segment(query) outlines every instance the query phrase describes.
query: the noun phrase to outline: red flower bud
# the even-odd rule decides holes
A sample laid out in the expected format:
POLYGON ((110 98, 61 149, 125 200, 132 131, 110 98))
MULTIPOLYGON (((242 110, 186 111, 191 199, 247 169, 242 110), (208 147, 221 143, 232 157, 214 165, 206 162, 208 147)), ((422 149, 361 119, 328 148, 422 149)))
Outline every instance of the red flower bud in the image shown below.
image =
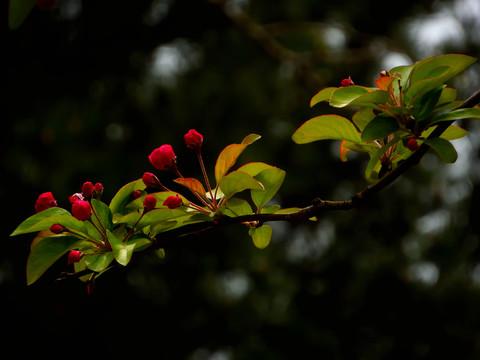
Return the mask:
POLYGON ((197 152, 200 151, 203 143, 203 136, 195 130, 191 128, 184 136, 184 138, 186 146, 197 152))
POLYGON ((145 197, 144 202, 144 209, 147 211, 154 209, 157 203, 157 199, 153 196, 151 195, 149 195, 145 197))
POLYGON ((83 255, 83 253, 77 250, 71 250, 68 255, 67 264, 70 265, 74 263, 79 262, 83 255))
POLYGON ((182 200, 178 195, 176 196, 169 196, 163 203, 163 205, 168 207, 169 209, 173 209, 177 208, 183 204, 182 200))
POLYGON ((57 206, 57 202, 50 191, 45 193, 41 194, 36 201, 35 208, 36 212, 40 212, 47 209, 51 207, 55 207, 57 206))
POLYGON ((85 182, 82 187, 82 193, 85 198, 89 198, 92 195, 94 188, 93 184, 90 182, 85 182))
POLYGON ((149 172, 145 172, 142 177, 142 180, 147 187, 157 188, 162 186, 158 178, 154 174, 149 172))
POLYGON ((171 145, 166 144, 161 146, 153 151, 149 156, 150 163, 159 170, 173 170, 176 166, 176 158, 175 154, 171 145))
POLYGON ((65 228, 62 225, 58 224, 54 224, 50 227, 50 231, 55 234, 59 234, 63 232, 65 228))
POLYGON ((354 83, 351 79, 350 77, 345 79, 344 78, 341 82, 341 85, 344 87, 346 87, 354 85, 354 83))
POLYGON ((418 150, 419 149, 419 145, 416 139, 409 139, 407 143, 407 147, 410 151, 414 152, 418 150))
POLYGON ((98 182, 94 185, 94 190, 96 195, 99 196, 103 193, 104 188, 102 184, 98 182))
POLYGON ((136 199, 140 197, 141 196, 141 192, 138 190, 136 190, 131 193, 132 198, 136 199))
POLYGON ((84 200, 84 198, 82 194, 80 193, 76 193, 72 195, 69 198, 70 205, 71 203, 72 205, 75 201, 80 200, 84 200))
POLYGON ((82 200, 78 200, 73 203, 72 208, 72 213, 74 217, 78 220, 83 221, 89 219, 91 214, 91 207, 89 203, 89 202, 82 200))

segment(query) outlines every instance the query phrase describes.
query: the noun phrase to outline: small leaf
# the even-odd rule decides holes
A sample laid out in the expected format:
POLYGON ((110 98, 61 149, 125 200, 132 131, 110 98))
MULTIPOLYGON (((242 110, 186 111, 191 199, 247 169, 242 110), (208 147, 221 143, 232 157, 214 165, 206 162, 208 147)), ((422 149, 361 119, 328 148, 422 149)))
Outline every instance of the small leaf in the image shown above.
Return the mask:
POLYGON ((222 178, 219 185, 224 195, 229 198, 235 194, 248 189, 264 190, 263 186, 260 182, 250 175, 245 172, 239 171, 233 171, 227 175, 222 178))
POLYGON ((252 238, 254 244, 257 248, 262 249, 266 248, 269 244, 271 240, 272 234, 272 229, 270 225, 263 225, 263 226, 256 228, 250 228, 249 233, 249 234, 252 238))
MULTIPOLYGON (((112 214, 109 207, 107 205, 100 201, 92 198, 91 202, 96 214, 99 219, 101 223, 103 228, 112 230, 113 228, 112 214)), ((92 220, 97 226, 99 225, 96 216, 95 217, 92 213, 92 220)))
POLYGON ((378 139, 383 138, 393 133, 399 129, 399 125, 397 120, 391 117, 377 116, 371 121, 366 125, 362 132, 361 137, 362 141, 370 141, 378 139))
POLYGON ((110 251, 102 254, 92 254, 84 256, 85 260, 85 264, 87 268, 95 272, 100 272, 104 270, 110 265, 114 258, 114 253, 110 251))
POLYGON ((198 180, 194 178, 179 178, 174 180, 175 182, 184 186, 190 190, 195 193, 197 193, 204 197, 206 197, 206 192, 201 182, 198 180))
POLYGON ((113 254, 116 261, 120 264, 124 266, 128 264, 131 259, 135 245, 136 244, 127 244, 125 243, 113 233, 111 231, 107 230, 108 239, 112 248, 113 254))
POLYGON ((27 267, 26 272, 28 285, 32 284, 51 266, 61 257, 70 250, 74 248, 76 244, 82 241, 76 237, 68 235, 57 235, 45 238, 40 241, 32 248, 27 261, 27 267))
POLYGON ((258 174, 255 178, 263 184, 264 190, 251 190, 251 196, 253 201, 259 210, 270 201, 278 191, 282 184, 284 180, 286 173, 282 170, 278 168, 272 168, 263 171, 258 174))
POLYGON ((441 138, 434 138, 430 139, 425 139, 425 143, 429 145, 439 156, 443 160, 448 163, 454 163, 457 159, 458 155, 456 150, 452 144, 448 140, 441 138))
POLYGON ((313 97, 312 98, 310 102, 310 107, 312 107, 320 102, 330 100, 332 93, 339 88, 335 87, 328 87, 323 89, 319 92, 313 97))
POLYGON ((293 134, 292 139, 298 144, 304 144, 319 140, 346 140, 354 142, 361 142, 361 137, 354 125, 347 119, 341 116, 335 115, 323 115, 311 119, 306 122, 293 134))
POLYGON ((226 213, 224 214, 228 216, 234 215, 232 216, 234 217, 236 216, 249 215, 253 213, 253 211, 250 205, 246 200, 237 198, 231 198, 227 200, 226 205, 226 209, 230 210, 232 214, 226 213))

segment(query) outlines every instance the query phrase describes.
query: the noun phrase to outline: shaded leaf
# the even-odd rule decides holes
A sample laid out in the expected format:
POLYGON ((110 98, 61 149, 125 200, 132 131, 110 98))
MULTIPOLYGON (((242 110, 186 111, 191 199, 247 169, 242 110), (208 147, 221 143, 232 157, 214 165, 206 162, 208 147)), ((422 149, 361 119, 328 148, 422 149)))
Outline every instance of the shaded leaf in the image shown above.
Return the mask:
POLYGON ((142 179, 138 179, 127 184, 122 187, 116 194, 112 199, 109 205, 109 207, 115 218, 117 213, 123 214, 125 213, 124 209, 127 204, 132 200, 131 195, 133 191, 140 190, 144 190, 146 187, 142 179))
POLYGON ((206 196, 206 191, 204 187, 200 181, 194 178, 179 178, 174 180, 175 182, 184 186, 190 190, 195 193, 197 193, 204 197, 206 196))
POLYGON ((363 87, 359 86, 351 86, 339 88, 331 94, 330 102, 329 102, 331 106, 339 108, 344 107, 348 105, 353 101, 369 91, 369 90, 363 87))
POLYGON ((55 216, 63 215, 64 216, 71 216, 71 214, 66 210, 62 208, 58 207, 52 207, 45 210, 35 214, 29 217, 25 220, 12 232, 10 236, 14 236, 16 235, 38 231, 48 229, 52 224, 49 227, 48 224, 36 225, 50 217, 55 216))
POLYGON ((434 138, 430 139, 425 139, 424 142, 430 146, 439 156, 443 160, 448 163, 454 163, 457 159, 458 155, 456 150, 452 144, 448 140, 441 138, 434 138))
POLYGON ((23 23, 30 13, 36 4, 37 0, 9 0, 9 12, 8 19, 9 29, 13 30, 19 27, 23 23))
POLYGON ((269 202, 278 191, 282 184, 284 180, 286 173, 282 170, 278 168, 273 168, 262 171, 254 177, 263 184, 264 190, 251 190, 251 196, 253 201, 259 210, 260 209, 269 202))
POLYGON ((370 141, 378 139, 383 138, 395 132, 400 128, 397 120, 391 117, 377 116, 371 121, 366 125, 362 132, 361 137, 362 141, 370 141))

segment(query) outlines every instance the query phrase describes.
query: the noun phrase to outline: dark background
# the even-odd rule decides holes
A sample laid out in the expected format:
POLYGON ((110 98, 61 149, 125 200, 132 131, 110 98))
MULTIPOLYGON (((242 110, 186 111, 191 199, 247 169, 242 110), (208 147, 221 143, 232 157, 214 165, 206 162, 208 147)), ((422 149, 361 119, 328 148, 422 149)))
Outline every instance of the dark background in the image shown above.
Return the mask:
MULTIPOLYGON (((311 117, 329 112, 350 115, 320 105, 310 110, 309 99, 324 86, 335 86, 349 74, 357 84, 371 86, 381 70, 443 53, 453 52, 480 56, 480 5, 476 0, 434 1, 315 0, 229 1, 228 14, 246 13, 286 48, 308 59, 315 75, 297 76, 295 61, 275 58, 229 19, 219 7, 202 0, 107 1, 60 0, 52 10, 35 9, 18 29, 8 30, 7 1, 3 6, 4 60, 2 82, 2 229, 0 259, 0 317, 2 353, 58 355, 109 356, 132 354, 167 359, 221 360, 240 359, 480 359, 480 257, 477 200, 480 196, 478 123, 461 123, 471 134, 455 143, 460 154, 457 164, 447 166, 428 153, 420 165, 386 189, 361 211, 325 213, 316 224, 275 224, 272 244, 262 251, 255 248, 241 225, 177 243, 169 249, 163 262, 151 255, 133 261, 127 268, 110 271, 98 279, 93 295, 87 296, 84 284, 77 280, 55 282, 59 273, 66 270, 66 259, 57 262, 36 284, 26 287, 25 266, 32 235, 8 237, 18 224, 33 213, 37 195, 51 190, 61 206, 68 207, 68 196, 80 190, 84 181, 103 182, 106 203, 122 185, 138 178, 146 171, 153 171, 147 157, 153 149, 167 142, 174 147, 183 175, 201 176, 195 156, 183 143, 183 134, 193 127, 204 135, 205 162, 212 175, 216 156, 227 145, 255 132, 263 137, 247 149, 238 162, 263 161, 286 170, 287 178, 276 200, 283 206, 306 206, 315 197, 342 201, 367 185, 362 176, 366 158, 358 155, 345 164, 338 160, 338 143, 326 142, 297 146, 290 140, 294 130, 311 117)), ((451 82, 463 99, 480 87, 480 68, 477 64, 451 82)), ((171 179, 168 174, 159 174, 165 183, 171 179)))

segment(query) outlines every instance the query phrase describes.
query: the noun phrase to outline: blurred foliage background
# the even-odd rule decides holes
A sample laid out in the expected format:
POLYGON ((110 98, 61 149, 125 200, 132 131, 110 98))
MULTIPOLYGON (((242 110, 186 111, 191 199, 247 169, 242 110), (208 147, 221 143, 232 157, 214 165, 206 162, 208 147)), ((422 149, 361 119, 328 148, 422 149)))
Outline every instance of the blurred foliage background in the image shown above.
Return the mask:
MULTIPOLYGON (((8 30, 7 6, 4 2, 3 133, 1 157, 3 172, 0 194, 4 207, 0 259, 0 320, 5 333, 0 339, 4 353, 19 339, 24 346, 15 346, 17 356, 32 351, 55 356, 64 347, 87 356, 133 353, 168 359, 214 360, 323 358, 328 359, 476 359, 480 357, 480 255, 477 201, 480 197, 479 125, 473 121, 460 124, 471 131, 467 138, 454 142, 461 155, 455 165, 446 165, 429 153, 421 164, 376 197, 365 209, 348 212, 325 213, 316 224, 274 224, 274 240, 264 251, 255 248, 241 225, 182 241, 168 251, 165 261, 147 256, 99 278, 93 295, 89 297, 80 281, 54 281, 66 267, 66 260, 53 267, 34 285, 26 287, 24 270, 32 236, 8 237, 23 219, 34 213, 34 202, 40 193, 52 190, 60 205, 68 208, 68 196, 79 191, 84 181, 102 182, 105 188, 104 199, 107 203, 121 186, 152 170, 146 156, 164 142, 173 145, 183 175, 201 176, 195 155, 183 145, 183 134, 193 127, 204 135, 205 163, 211 169, 220 150, 254 132, 263 136, 240 157, 240 163, 260 160, 284 169, 288 174, 277 201, 284 206, 307 206, 314 197, 344 200, 367 185, 361 176, 366 159, 358 156, 343 164, 338 157, 338 143, 326 142, 295 146, 290 138, 296 128, 311 117, 335 111, 320 105, 310 110, 309 99, 324 86, 335 85, 350 75, 355 83, 370 86, 381 70, 410 63, 427 56, 455 52, 480 57, 480 3, 476 0, 411 0, 387 3, 376 0, 227 0, 223 9, 216 1, 188 0, 139 0, 135 2, 60 0, 52 10, 34 9, 18 29, 8 30)), ((452 82, 463 99, 480 87, 480 67, 478 63, 452 82)), ((167 183, 169 174, 158 174, 167 183)))

